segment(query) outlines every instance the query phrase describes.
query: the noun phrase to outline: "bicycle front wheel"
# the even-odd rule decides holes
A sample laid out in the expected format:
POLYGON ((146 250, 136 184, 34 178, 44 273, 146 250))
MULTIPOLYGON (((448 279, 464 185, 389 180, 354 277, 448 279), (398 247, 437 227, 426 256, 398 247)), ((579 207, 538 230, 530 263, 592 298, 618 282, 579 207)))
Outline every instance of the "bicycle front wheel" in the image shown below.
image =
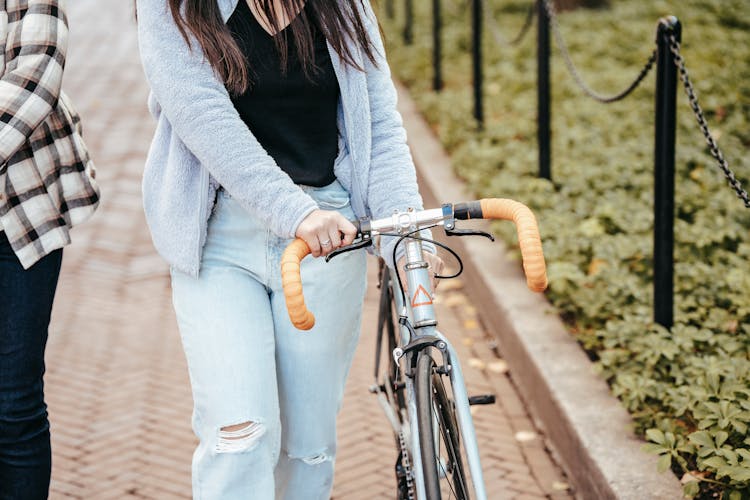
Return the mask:
POLYGON ((415 387, 417 418, 419 426, 419 442, 426 496, 429 500, 446 498, 463 500, 468 499, 468 483, 461 456, 460 442, 453 402, 449 398, 446 386, 449 382, 448 377, 437 372, 435 363, 429 351, 424 350, 418 353, 415 387))

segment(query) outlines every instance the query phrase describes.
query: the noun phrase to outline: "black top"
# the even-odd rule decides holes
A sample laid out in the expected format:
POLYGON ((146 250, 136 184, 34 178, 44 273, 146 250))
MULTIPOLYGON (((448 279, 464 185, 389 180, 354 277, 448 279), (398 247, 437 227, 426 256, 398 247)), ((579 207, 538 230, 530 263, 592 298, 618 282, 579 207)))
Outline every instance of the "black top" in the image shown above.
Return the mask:
MULTIPOLYGON (((308 78, 304 72, 293 40, 289 35, 287 71, 282 75, 281 60, 273 38, 259 23, 251 11, 246 0, 238 0, 238 6, 226 24, 243 52, 250 68, 251 85, 244 94, 232 97, 232 101, 241 117, 264 148, 295 183, 320 187, 327 185, 335 180, 333 168, 338 146, 337 111, 339 88, 324 36, 314 21, 310 23, 314 38, 314 63, 319 69, 308 78)), ((308 14, 307 7, 291 22, 300 22, 299 17, 308 14)), ((287 27, 275 36, 286 36, 287 27)))

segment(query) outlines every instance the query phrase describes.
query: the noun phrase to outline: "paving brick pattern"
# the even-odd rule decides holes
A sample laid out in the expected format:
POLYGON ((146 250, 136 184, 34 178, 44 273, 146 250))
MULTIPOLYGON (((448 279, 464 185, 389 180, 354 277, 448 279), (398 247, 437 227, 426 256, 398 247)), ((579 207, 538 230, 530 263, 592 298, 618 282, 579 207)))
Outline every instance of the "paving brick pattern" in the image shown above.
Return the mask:
MULTIPOLYGON (((96 162, 103 198, 98 214, 73 232, 74 245, 67 248, 53 316, 47 355, 47 397, 50 408, 54 457, 51 498, 111 499, 144 498, 153 499, 190 498, 190 457, 196 441, 190 428, 191 398, 185 362, 171 306, 168 269, 153 250, 141 210, 140 177, 153 126, 145 108, 147 92, 137 55, 137 41, 131 1, 119 0, 76 0, 68 2, 71 31, 71 43, 64 86, 82 114, 87 141, 96 162)), ((460 288, 460 282, 443 283, 438 310, 444 330, 456 333, 451 337, 461 353, 471 393, 497 393, 499 404, 477 408, 475 416, 490 498, 570 498, 562 472, 551 459, 543 439, 531 421, 503 363, 460 288)), ((372 383, 373 330, 365 329, 348 385, 340 421, 340 445, 334 494, 335 499, 394 498, 393 479, 394 441, 374 397, 366 389, 372 383)), ((365 310, 365 323, 373 322, 377 291, 371 286, 365 310)), ((375 279, 371 262, 371 283, 375 279)))

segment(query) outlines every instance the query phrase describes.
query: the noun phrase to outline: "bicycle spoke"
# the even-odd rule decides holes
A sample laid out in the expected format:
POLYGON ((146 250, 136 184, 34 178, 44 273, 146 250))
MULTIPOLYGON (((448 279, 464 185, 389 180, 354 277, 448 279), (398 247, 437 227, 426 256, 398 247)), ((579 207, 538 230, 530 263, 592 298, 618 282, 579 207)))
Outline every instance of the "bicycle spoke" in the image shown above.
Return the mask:
POLYGON ((442 401, 442 404, 450 406, 442 411, 438 411, 437 417, 441 422, 440 426, 442 437, 441 441, 445 444, 447 459, 450 470, 446 470, 441 461, 441 468, 442 468, 452 493, 455 498, 468 498, 467 492, 464 489, 466 482, 466 478, 463 470, 460 464, 461 458, 460 453, 459 438, 458 434, 453 435, 457 430, 457 422, 453 421, 449 423, 443 420, 447 416, 453 416, 453 403, 447 396, 449 393, 446 387, 442 376, 435 374, 433 377, 433 384, 436 380, 440 385, 440 390, 435 389, 435 402, 442 401), (461 486, 460 496, 453 486, 461 486), (439 391, 442 397, 437 396, 439 391), (450 477, 447 475, 450 471, 450 477))
MULTIPOLYGON (((443 439, 438 439, 438 452, 437 461, 450 490, 453 498, 459 498, 453 487, 449 472, 445 465, 447 463, 451 466, 450 456, 448 456, 448 460, 442 460, 442 443, 443 439)), ((442 421, 438 411, 433 406, 433 414, 438 424, 442 421)), ((446 442, 446 455, 451 455, 447 448, 447 444, 446 442)), ((453 471, 457 470, 453 467, 450 467, 453 471)), ((439 428, 436 432, 440 433, 439 428)))

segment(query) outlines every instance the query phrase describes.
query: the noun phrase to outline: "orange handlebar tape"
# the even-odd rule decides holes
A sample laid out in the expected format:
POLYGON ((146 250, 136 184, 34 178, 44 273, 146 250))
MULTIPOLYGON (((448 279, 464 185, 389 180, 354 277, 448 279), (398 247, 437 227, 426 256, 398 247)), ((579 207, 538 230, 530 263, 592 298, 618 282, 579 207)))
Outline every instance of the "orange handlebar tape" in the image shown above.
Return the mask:
POLYGON ((312 252, 304 240, 298 238, 291 243, 285 250, 281 259, 281 272, 282 284, 286 301, 287 308, 291 322, 297 328, 301 330, 309 330, 315 325, 315 320, 314 316, 307 308, 304 300, 300 270, 300 264, 303 258, 312 252))
POLYGON ((515 223, 522 255, 523 265, 527 280, 527 285, 532 291, 540 292, 546 289, 547 283, 546 268, 538 226, 535 218, 530 209, 521 203, 508 199, 482 199, 480 202, 484 219, 494 219, 509 220, 515 223))

